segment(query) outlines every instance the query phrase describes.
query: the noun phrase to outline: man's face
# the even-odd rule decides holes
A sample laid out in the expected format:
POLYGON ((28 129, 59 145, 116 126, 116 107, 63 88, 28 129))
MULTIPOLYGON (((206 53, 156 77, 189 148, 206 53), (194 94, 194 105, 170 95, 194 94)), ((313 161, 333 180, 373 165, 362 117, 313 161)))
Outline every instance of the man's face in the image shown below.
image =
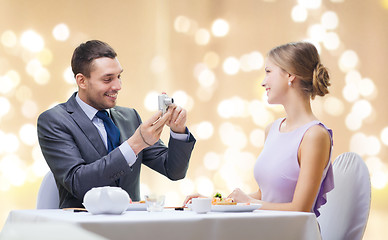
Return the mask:
POLYGON ((110 58, 104 57, 93 60, 91 68, 90 77, 88 78, 82 74, 77 81, 79 88, 79 95, 81 99, 89 105, 99 110, 111 108, 116 106, 116 102, 119 90, 121 90, 121 74, 123 70, 120 64, 116 58, 112 59, 110 58))

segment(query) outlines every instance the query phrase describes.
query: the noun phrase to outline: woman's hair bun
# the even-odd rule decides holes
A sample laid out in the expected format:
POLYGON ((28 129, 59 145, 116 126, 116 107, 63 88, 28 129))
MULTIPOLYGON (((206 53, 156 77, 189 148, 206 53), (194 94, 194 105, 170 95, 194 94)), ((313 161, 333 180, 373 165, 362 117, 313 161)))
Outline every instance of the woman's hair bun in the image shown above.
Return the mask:
POLYGON ((329 74, 327 69, 323 64, 319 63, 317 63, 315 68, 313 72, 313 86, 311 94, 311 98, 314 99, 316 95, 321 96, 323 96, 329 93, 328 87, 332 84, 330 84, 330 79, 329 74))

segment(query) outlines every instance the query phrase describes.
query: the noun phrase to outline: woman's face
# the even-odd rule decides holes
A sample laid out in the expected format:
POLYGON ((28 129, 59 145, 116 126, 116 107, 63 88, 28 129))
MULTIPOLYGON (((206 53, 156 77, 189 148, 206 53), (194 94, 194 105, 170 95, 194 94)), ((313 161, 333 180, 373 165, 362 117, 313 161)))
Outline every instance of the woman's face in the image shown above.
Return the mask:
POLYGON ((262 85, 265 89, 267 93, 268 101, 268 103, 273 104, 281 104, 284 102, 286 93, 289 88, 288 84, 288 80, 290 75, 272 62, 271 59, 267 59, 266 63, 265 68, 266 75, 262 83, 262 85))

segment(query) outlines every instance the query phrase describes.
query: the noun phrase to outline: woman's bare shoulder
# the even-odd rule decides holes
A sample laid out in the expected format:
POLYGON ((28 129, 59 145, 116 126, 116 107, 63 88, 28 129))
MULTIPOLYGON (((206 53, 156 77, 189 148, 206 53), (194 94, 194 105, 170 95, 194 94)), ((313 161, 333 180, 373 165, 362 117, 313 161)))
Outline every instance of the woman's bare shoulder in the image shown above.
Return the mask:
POLYGON ((307 130, 304 136, 305 141, 306 140, 313 141, 325 141, 330 140, 330 135, 328 130, 323 126, 319 124, 315 124, 317 125, 314 125, 307 130))

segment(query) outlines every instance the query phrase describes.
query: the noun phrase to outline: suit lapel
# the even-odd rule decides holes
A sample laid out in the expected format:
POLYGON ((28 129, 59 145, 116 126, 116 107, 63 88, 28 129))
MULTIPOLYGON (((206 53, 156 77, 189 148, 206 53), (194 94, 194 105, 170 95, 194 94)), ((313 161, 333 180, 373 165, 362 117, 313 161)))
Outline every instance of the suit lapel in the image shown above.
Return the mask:
POLYGON ((101 156, 106 156, 107 152, 106 148, 103 142, 97 129, 84 112, 78 104, 75 99, 75 95, 74 93, 66 103, 66 108, 70 116, 76 123, 85 136, 90 140, 90 142, 101 156))

